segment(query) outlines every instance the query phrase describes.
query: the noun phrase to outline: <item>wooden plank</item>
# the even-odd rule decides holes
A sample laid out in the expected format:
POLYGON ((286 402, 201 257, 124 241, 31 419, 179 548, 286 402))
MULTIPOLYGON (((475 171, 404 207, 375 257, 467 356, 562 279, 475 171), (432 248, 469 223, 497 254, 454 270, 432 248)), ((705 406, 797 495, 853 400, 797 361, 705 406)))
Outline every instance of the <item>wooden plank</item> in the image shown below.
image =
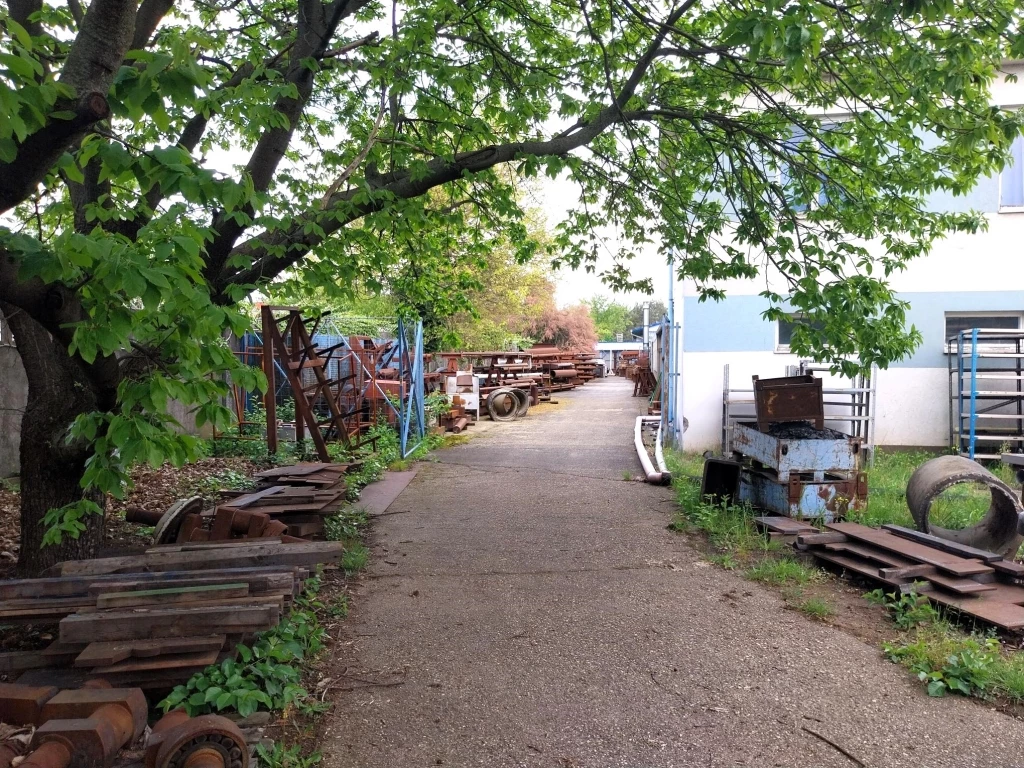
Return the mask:
POLYGON ((812 545, 823 545, 831 543, 840 543, 848 540, 844 534, 833 532, 822 532, 824 533, 804 534, 798 534, 797 538, 797 542, 801 544, 812 545))
POLYGON ((1024 607, 1009 603, 1001 602, 985 597, 971 597, 950 595, 935 591, 926 594, 930 599, 943 605, 949 606, 982 620, 1011 631, 1024 628, 1024 607))
POLYGON ((278 623, 280 611, 276 605, 252 605, 185 608, 169 608, 129 611, 107 611, 69 616, 60 622, 60 640, 67 643, 144 639, 162 637, 182 637, 198 635, 213 629, 228 634, 236 632, 248 633, 267 629, 278 623))
POLYGON ((183 668, 206 667, 216 663, 220 653, 219 649, 206 650, 208 651, 164 655, 152 658, 129 659, 112 665, 92 669, 93 674, 100 675, 149 671, 177 670, 183 668))
POLYGON ((279 544, 283 541, 278 537, 270 537, 257 541, 242 539, 196 542, 186 542, 149 547, 145 550, 146 554, 177 553, 188 551, 209 551, 219 549, 237 549, 257 547, 262 545, 279 544))
POLYGON ((861 560, 843 555, 836 554, 823 550, 811 550, 812 555, 816 558, 843 568, 866 577, 873 581, 878 582, 897 588, 902 582, 885 578, 880 575, 879 569, 861 560))
POLYGON ((235 583, 247 583, 251 595, 271 593, 287 593, 290 584, 292 592, 301 580, 294 571, 281 569, 255 569, 255 573, 248 569, 226 569, 222 572, 215 571, 175 572, 163 572, 151 574, 123 574, 125 580, 115 582, 103 581, 90 585, 89 590, 92 594, 104 594, 115 590, 121 592, 145 590, 157 588, 167 588, 235 583), (160 576, 166 573, 177 573, 172 578, 162 579, 144 578, 151 576, 160 576))
POLYGON ((956 576, 968 576, 981 573, 992 573, 993 569, 977 560, 968 560, 946 552, 896 536, 894 534, 854 523, 833 523, 825 525, 828 529, 844 534, 851 538, 897 554, 914 561, 933 565, 942 570, 956 576))
MULTIPOLYGON (((183 609, 216 607, 249 606, 257 605, 262 606, 276 606, 280 611, 292 603, 292 594, 285 595, 271 595, 253 596, 238 598, 214 598, 174 605, 183 609)), ((158 604, 129 607, 120 607, 112 610, 153 610, 164 606, 158 604)), ((94 607, 81 608, 75 615, 93 615, 105 611, 94 607)))
POLYGON ((849 542, 835 543, 825 544, 826 550, 849 554, 888 567, 912 566, 914 562, 888 552, 863 545, 849 542))
POLYGON ((981 560, 982 562, 989 563, 1003 559, 1002 555, 989 551, 971 547, 916 530, 893 524, 884 524, 881 528, 900 537, 933 547, 964 558, 981 560))
POLYGON ((229 506, 233 508, 245 508, 268 496, 274 495, 286 489, 286 486, 272 486, 261 490, 231 499, 229 506))
POLYGON ((998 573, 1016 578, 1024 578, 1024 565, 1015 561, 1009 561, 1004 559, 990 563, 991 567, 998 573))
POLYGON ((789 535, 818 533, 818 529, 802 521, 796 520, 792 518, 780 516, 761 516, 754 518, 754 522, 758 525, 771 531, 789 535))
POLYGON ((204 652, 212 650, 219 651, 223 648, 226 640, 226 635, 209 635, 177 638, 161 638, 146 640, 99 642, 90 643, 74 660, 74 667, 89 668, 100 666, 109 666, 133 658, 150 658, 167 654, 204 652))
POLYGON ((914 579, 919 578, 927 574, 936 573, 935 567, 927 564, 916 564, 908 566, 880 568, 881 577, 893 579, 914 579))
POLYGON ((64 575, 100 575, 114 573, 173 570, 251 567, 265 565, 310 567, 320 563, 339 562, 344 550, 343 544, 335 542, 306 542, 302 543, 287 543, 258 544, 247 547, 223 548, 204 548, 193 551, 155 552, 137 556, 117 557, 65 562, 58 565, 64 575))
POLYGON ((245 583, 230 583, 226 584, 199 585, 99 594, 96 599, 96 607, 102 609, 185 603, 227 598, 244 598, 249 596, 249 585, 245 583))
POLYGON ((315 462, 307 463, 275 467, 255 473, 254 477, 267 478, 272 478, 287 475, 298 475, 311 474, 317 472, 326 467, 340 467, 343 473, 345 465, 315 462))

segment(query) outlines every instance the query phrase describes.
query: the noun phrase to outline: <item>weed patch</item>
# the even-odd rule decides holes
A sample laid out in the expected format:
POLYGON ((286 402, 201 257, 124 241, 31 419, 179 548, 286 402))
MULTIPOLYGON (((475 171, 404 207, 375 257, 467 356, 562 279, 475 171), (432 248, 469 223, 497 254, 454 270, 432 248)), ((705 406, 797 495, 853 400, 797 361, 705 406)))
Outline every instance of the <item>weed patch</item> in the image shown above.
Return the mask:
POLYGON ((999 640, 994 637, 964 635, 943 622, 920 626, 908 643, 884 643, 883 650, 889 659, 911 669, 921 682, 925 683, 930 696, 942 696, 949 692, 968 696, 985 697, 992 689, 997 676, 996 668, 1002 663, 999 640))
POLYGON ((286 748, 281 742, 275 742, 270 749, 261 744, 257 745, 256 752, 261 766, 268 768, 311 768, 322 761, 322 755, 318 751, 304 756, 300 745, 294 745, 286 748))
POLYGON ((802 584, 806 584, 817 578, 819 573, 816 569, 807 566, 791 558, 785 558, 764 560, 748 570, 746 575, 749 579, 778 586, 802 584))
POLYGON ((304 712, 315 712, 320 706, 301 685, 301 665, 315 657, 323 649, 324 633, 314 610, 323 607, 315 600, 321 583, 315 577, 306 581, 304 594, 297 598, 293 610, 279 625, 258 635, 251 646, 237 645, 238 658, 229 658, 194 675, 187 683, 177 686, 159 705, 165 712, 182 706, 190 716, 234 710, 244 717, 258 710, 281 710, 292 705, 304 712))
POLYGON ((826 620, 835 616, 836 610, 832 603, 823 598, 817 597, 809 597, 797 603, 796 608, 807 616, 821 620, 826 620))
POLYGON ((926 596, 917 594, 914 590, 901 594, 894 592, 887 592, 880 588, 865 594, 865 598, 870 602, 884 607, 897 626, 902 629, 908 629, 921 624, 932 623, 939 619, 938 611, 933 607, 926 596))

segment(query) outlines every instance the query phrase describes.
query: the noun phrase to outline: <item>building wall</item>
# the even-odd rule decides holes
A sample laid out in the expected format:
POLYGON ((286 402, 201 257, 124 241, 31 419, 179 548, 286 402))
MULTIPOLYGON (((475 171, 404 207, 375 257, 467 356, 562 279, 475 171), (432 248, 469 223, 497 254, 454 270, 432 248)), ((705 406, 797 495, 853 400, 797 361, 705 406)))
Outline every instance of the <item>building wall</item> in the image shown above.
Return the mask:
MULTIPOLYGON (((911 262, 906 270, 890 277, 889 283, 910 306, 907 320, 922 333, 923 342, 912 355, 877 373, 875 443, 882 445, 946 447, 949 442, 949 378, 945 348, 945 317, 947 312, 1024 312, 1024 267, 1020 264, 1024 236, 1024 210, 1000 210, 1000 178, 995 176, 981 180, 967 196, 935 195, 929 199, 929 208, 945 211, 980 211, 986 215, 988 229, 974 234, 958 234, 935 244, 929 256, 911 262)), ((779 293, 786 292, 777 275, 767 275, 753 281, 730 280, 720 285, 728 297, 720 302, 700 302, 694 284, 678 283, 670 286, 682 343, 681 386, 677 402, 689 425, 682 439, 683 449, 695 451, 717 450, 721 444, 724 365, 728 364, 733 388, 750 388, 751 376, 783 376, 787 365, 799 363, 794 355, 776 352, 776 325, 761 317, 770 304, 759 295, 767 286, 779 293)), ((1001 82, 993 90, 993 102, 1005 106, 1024 105, 1024 78, 1020 83, 1001 82)), ((881 244, 867 244, 880 252, 881 244)))

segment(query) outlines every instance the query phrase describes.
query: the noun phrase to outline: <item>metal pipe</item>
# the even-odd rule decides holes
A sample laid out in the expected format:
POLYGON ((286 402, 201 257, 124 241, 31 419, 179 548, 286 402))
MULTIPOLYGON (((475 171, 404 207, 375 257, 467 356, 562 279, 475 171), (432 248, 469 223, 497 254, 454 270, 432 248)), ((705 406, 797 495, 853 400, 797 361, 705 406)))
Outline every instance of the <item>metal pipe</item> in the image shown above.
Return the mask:
POLYGON ((634 442, 637 453, 645 473, 645 481, 652 484, 668 484, 671 480, 671 476, 667 473, 662 473, 656 470, 643 443, 642 436, 642 425, 646 421, 660 420, 660 417, 650 417, 638 416, 635 423, 634 436, 634 442))
POLYGON ((137 507, 129 507, 126 511, 125 520, 129 523, 139 524, 147 526, 154 526, 158 524, 165 513, 164 511, 151 510, 147 510, 137 507))
POLYGON ((663 446, 662 440, 663 436, 662 424, 659 418, 659 424, 656 437, 655 450, 655 459, 659 472, 664 476, 668 476, 670 481, 671 475, 664 461, 663 446))

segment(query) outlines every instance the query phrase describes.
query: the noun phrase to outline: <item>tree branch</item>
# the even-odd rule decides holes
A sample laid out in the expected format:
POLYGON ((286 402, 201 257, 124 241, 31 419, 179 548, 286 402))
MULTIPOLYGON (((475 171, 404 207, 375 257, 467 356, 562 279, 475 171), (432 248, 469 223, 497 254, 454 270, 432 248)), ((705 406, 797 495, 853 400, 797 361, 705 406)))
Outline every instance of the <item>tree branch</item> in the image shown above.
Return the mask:
POLYGON ((51 120, 18 145, 15 160, 0 164, 0 213, 8 210, 29 197, 59 157, 79 139, 87 129, 110 114, 106 95, 129 47, 135 30, 136 14, 136 0, 93 0, 63 66, 60 82, 71 87, 76 95, 75 101, 58 100, 52 112, 71 110, 75 114, 71 119, 51 120))

